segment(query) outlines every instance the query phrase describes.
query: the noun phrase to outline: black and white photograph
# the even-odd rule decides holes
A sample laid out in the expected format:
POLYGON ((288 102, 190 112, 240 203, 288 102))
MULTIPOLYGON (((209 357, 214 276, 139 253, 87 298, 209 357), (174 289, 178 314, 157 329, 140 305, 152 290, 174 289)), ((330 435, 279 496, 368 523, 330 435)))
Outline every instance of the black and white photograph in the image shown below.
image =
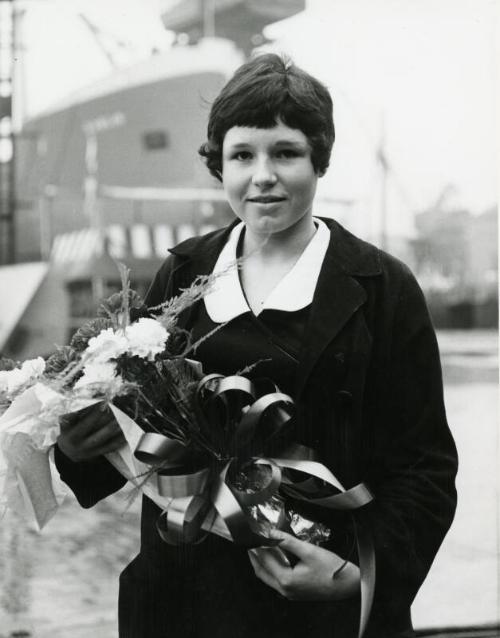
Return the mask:
POLYGON ((499 90, 500 6, 497 0, 0 0, 0 605, 0 638, 500 638, 498 199, 500 184, 499 90))

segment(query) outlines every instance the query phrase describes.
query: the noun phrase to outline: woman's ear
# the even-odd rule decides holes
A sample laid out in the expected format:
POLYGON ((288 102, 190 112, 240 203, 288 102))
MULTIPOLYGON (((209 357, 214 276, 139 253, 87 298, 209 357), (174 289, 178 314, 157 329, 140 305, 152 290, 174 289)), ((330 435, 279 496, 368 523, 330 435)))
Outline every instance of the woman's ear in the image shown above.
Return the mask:
POLYGON ((323 168, 319 168, 318 166, 317 174, 318 178, 322 177, 327 173, 330 163, 329 165, 329 161, 323 168))

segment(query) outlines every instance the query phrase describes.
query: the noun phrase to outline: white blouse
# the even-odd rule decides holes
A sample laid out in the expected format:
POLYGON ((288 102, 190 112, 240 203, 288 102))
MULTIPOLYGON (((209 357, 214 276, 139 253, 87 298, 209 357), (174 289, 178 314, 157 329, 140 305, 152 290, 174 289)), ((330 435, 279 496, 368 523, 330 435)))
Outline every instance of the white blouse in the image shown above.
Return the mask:
MULTIPOLYGON (((263 303, 257 315, 265 309, 272 309, 292 312, 302 309, 312 302, 318 278, 330 239, 330 231, 324 222, 314 217, 317 230, 295 264, 273 289, 263 303)), ((214 268, 213 273, 218 275, 213 288, 204 298, 205 307, 211 320, 216 323, 223 323, 251 310, 245 298, 241 285, 238 270, 235 266, 237 246, 244 224, 241 222, 235 226, 219 256, 214 268)))

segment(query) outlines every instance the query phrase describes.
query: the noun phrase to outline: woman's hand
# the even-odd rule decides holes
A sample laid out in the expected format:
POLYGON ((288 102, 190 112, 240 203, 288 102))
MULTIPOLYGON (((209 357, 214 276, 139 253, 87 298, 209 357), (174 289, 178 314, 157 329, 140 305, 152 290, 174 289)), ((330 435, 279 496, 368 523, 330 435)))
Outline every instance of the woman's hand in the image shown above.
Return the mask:
POLYGON ((124 444, 125 440, 122 432, 108 406, 103 407, 101 403, 77 412, 65 415, 60 420, 60 434, 57 441, 58 447, 67 457, 76 462, 92 460, 102 455, 115 451, 124 444))
POLYGON ((322 548, 300 540, 287 533, 277 530, 272 532, 272 537, 281 540, 279 546, 249 550, 249 557, 257 577, 284 597, 291 600, 309 600, 314 601, 339 600, 355 596, 360 590, 360 577, 359 568, 350 562, 333 578, 334 572, 344 565, 344 560, 334 553, 322 548), (292 568, 282 549, 294 554, 299 560, 296 565, 292 568))

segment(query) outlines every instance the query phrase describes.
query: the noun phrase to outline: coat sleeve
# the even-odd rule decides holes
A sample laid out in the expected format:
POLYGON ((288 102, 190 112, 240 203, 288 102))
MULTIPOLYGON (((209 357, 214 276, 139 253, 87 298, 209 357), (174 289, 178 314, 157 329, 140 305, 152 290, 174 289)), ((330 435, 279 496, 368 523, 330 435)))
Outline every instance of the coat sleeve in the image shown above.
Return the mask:
MULTIPOLYGON (((122 488, 127 481, 104 456, 89 461, 75 462, 68 458, 59 448, 56 443, 54 450, 54 461, 61 478, 73 492, 81 506, 87 508, 91 507, 99 501, 122 488)), ((164 301, 171 286, 172 257, 169 257, 156 274, 145 298, 145 305, 151 307, 159 304, 164 301)))
POLYGON ((150 308, 157 306, 174 295, 173 279, 172 275, 176 268, 175 258, 172 254, 165 261, 155 275, 146 295, 145 300, 145 305, 150 308))
POLYGON ((457 453, 447 422, 443 397, 442 374, 436 337, 422 292, 412 274, 405 268, 403 280, 389 324, 391 331, 384 369, 380 370, 378 389, 378 416, 370 442, 372 447, 370 481, 375 497, 367 512, 374 539, 377 567, 376 598, 389 615, 409 608, 433 561, 453 518, 456 504, 455 477, 457 469, 457 453))
POLYGON ((85 508, 90 508, 99 501, 122 488, 127 481, 104 456, 88 461, 74 462, 65 455, 56 444, 54 451, 54 461, 62 481, 67 484, 76 497, 79 504, 85 508))

